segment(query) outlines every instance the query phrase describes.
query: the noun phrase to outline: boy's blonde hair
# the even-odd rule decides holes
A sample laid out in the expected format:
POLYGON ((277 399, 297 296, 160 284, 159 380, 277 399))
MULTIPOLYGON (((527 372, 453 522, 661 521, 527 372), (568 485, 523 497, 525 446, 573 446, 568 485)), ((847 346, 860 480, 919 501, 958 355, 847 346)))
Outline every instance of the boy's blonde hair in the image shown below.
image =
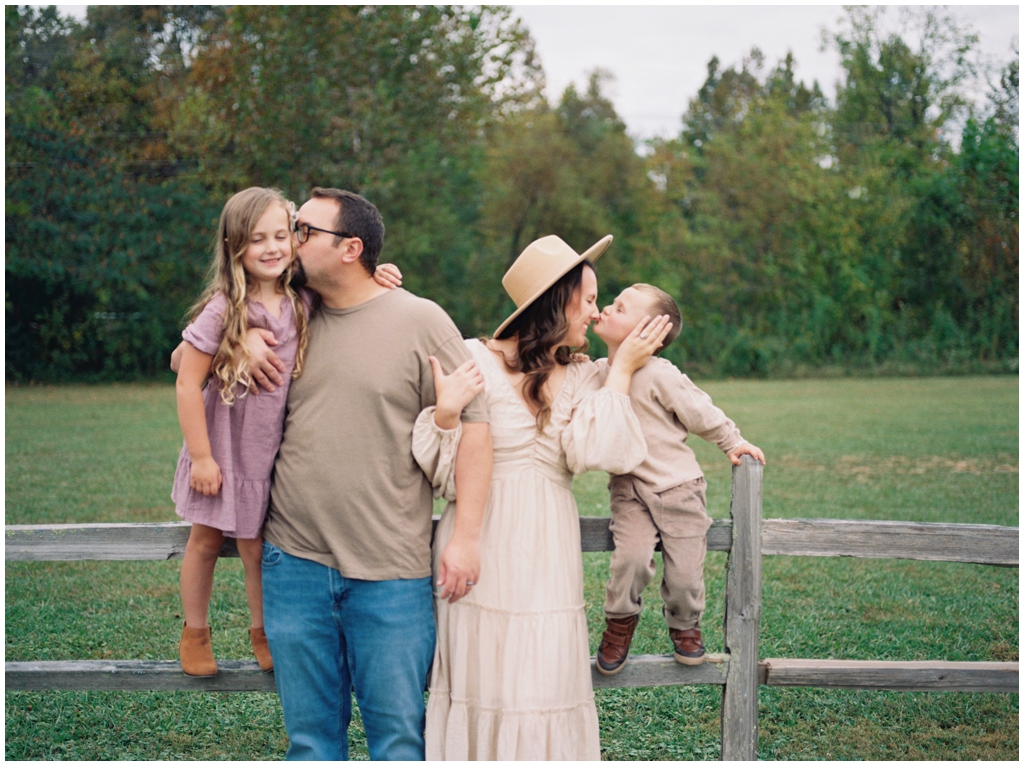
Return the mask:
MULTIPOLYGON (((274 188, 251 187, 232 196, 223 208, 213 249, 214 253, 205 289, 189 313, 189 321, 194 321, 213 297, 222 292, 227 303, 223 319, 223 335, 212 364, 211 373, 226 406, 235 403, 235 386, 241 383, 247 390, 252 382, 249 373, 249 353, 245 338, 248 327, 247 297, 252 284, 242 265, 242 258, 249 245, 252 232, 259 220, 273 204, 278 204, 288 214, 290 225, 295 215, 295 205, 274 188)), ((290 239, 291 261, 278 280, 278 288, 291 303, 299 339, 299 346, 292 378, 299 378, 308 341, 308 321, 302 301, 289 283, 297 266, 294 249, 294 241, 290 239)))
POLYGON ((660 354, 678 335, 681 329, 681 314, 677 303, 668 293, 654 286, 643 283, 632 284, 632 288, 650 297, 652 301, 651 308, 652 317, 667 314, 672 326, 661 345, 655 353, 660 354))

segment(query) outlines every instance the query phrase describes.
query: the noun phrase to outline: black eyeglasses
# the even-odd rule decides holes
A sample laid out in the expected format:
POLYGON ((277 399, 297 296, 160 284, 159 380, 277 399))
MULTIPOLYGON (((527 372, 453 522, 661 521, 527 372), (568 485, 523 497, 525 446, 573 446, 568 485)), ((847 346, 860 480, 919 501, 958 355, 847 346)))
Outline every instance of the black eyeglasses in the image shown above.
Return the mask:
POLYGON ((305 243, 308 239, 311 231, 317 231, 330 234, 344 238, 354 238, 355 235, 344 232, 338 232, 324 229, 307 224, 298 224, 295 230, 299 243, 305 243))

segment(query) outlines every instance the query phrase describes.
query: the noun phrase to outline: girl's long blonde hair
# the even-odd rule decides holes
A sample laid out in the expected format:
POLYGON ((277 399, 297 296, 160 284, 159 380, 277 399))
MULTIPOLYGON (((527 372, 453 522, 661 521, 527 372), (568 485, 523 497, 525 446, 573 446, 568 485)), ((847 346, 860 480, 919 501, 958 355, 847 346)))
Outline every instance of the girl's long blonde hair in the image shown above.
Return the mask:
MULTIPOLYGON (((226 405, 234 404, 236 385, 244 386, 241 396, 245 396, 252 382, 249 372, 249 353, 246 341, 248 326, 247 298, 254 285, 242 266, 242 257, 249 246, 252 232, 259 220, 273 204, 279 204, 293 221, 296 207, 274 188, 251 187, 232 196, 223 208, 213 249, 213 259, 208 273, 207 284, 200 298, 189 312, 189 321, 194 321, 209 302, 219 293, 223 294, 227 303, 223 319, 223 335, 212 364, 211 373, 214 383, 219 387, 222 400, 226 405)), ((290 283, 297 265, 293 240, 291 240, 292 260, 279 278, 277 287, 290 302, 295 319, 299 342, 292 379, 301 375, 308 339, 308 319, 300 298, 290 283)))

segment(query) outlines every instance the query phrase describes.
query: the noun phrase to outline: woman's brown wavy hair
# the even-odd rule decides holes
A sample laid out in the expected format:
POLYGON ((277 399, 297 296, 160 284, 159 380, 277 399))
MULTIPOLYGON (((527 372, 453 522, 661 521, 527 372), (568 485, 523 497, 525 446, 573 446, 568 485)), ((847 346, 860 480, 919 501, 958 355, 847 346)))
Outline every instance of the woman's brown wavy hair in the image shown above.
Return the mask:
MULTIPOLYGON (((232 405, 236 398, 236 385, 243 385, 241 396, 245 396, 251 383, 249 372, 249 353, 246 341, 248 325, 247 298, 255 284, 243 268, 242 257, 249 245, 252 232, 259 220, 273 204, 279 204, 293 222, 296 207, 274 188, 251 187, 236 194, 227 201, 222 212, 213 249, 214 253, 205 288, 200 298, 188 313, 189 321, 194 321, 213 297, 222 292, 228 303, 223 318, 223 336, 212 363, 211 374, 225 405, 232 405)), ((299 337, 299 346, 292 378, 301 376, 308 339, 308 320, 302 301, 290 284, 297 266, 294 238, 290 238, 292 256, 291 263, 278 279, 277 288, 291 304, 299 337)))
POLYGON ((510 362, 506 358, 505 363, 510 369, 525 373, 523 391, 527 401, 538 410, 536 418, 538 431, 542 431, 550 420, 551 404, 545 397, 544 386, 556 364, 568 365, 577 353, 584 353, 590 344, 586 341, 577 349, 561 344, 570 328, 566 312, 572 302, 581 300, 582 278, 584 267, 596 272, 592 263, 583 261, 562 277, 508 325, 497 339, 515 338, 517 345, 516 359, 510 362))

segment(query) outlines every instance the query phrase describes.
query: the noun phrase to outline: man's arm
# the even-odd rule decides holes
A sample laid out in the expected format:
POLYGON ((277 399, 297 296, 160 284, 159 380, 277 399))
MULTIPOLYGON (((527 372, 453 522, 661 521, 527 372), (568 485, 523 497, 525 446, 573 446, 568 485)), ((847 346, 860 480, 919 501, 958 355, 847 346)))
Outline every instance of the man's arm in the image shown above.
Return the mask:
POLYGON ((462 423, 462 435, 456 456, 455 479, 457 496, 454 532, 443 552, 439 563, 437 584, 441 598, 448 598, 453 603, 470 591, 467 583, 476 583, 480 575, 479 539, 492 476, 493 462, 493 447, 488 423, 462 423))
POLYGON ((172 353, 170 363, 170 368, 174 373, 178 373, 184 351, 184 348, 188 342, 183 340, 175 349, 172 353))
MULTIPOLYGON (((268 346, 277 345, 277 340, 271 331, 259 328, 250 328, 247 332, 247 341, 250 351, 250 375, 254 382, 249 391, 258 395, 259 391, 255 383, 271 393, 284 383, 282 375, 286 366, 268 346)), ((170 369, 178 374, 186 341, 182 341, 171 354, 170 369)))
POLYGON ((248 328, 246 336, 246 341, 250 356, 250 367, 249 372, 253 382, 250 388, 250 393, 259 394, 259 389, 256 384, 269 392, 275 391, 277 386, 282 386, 284 382, 282 374, 286 368, 285 364, 268 346, 278 345, 277 339, 270 330, 258 328, 248 328))

